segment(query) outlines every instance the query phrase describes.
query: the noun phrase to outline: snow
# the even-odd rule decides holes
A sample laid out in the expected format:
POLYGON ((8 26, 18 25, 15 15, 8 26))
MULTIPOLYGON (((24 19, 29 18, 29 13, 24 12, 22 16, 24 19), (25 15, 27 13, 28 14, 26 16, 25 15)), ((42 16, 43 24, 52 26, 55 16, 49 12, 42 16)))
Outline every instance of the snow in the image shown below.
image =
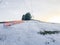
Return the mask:
POLYGON ((32 20, 30 21, 24 21, 24 23, 22 23, 10 26, 4 26, 4 24, 0 24, 0 45, 60 45, 60 34, 44 35, 38 34, 39 31, 49 30, 53 31, 51 30, 58 30, 59 32, 60 28, 60 24, 47 23, 43 22, 41 22, 32 20))

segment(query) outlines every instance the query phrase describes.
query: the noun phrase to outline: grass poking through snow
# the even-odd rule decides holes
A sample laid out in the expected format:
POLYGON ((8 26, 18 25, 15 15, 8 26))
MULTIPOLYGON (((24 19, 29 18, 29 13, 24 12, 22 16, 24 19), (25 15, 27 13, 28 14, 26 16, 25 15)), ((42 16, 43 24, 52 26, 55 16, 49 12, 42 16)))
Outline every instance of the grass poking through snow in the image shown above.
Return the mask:
POLYGON ((60 33, 60 31, 42 31, 44 32, 41 31, 37 33, 44 35, 49 34, 55 34, 60 33))

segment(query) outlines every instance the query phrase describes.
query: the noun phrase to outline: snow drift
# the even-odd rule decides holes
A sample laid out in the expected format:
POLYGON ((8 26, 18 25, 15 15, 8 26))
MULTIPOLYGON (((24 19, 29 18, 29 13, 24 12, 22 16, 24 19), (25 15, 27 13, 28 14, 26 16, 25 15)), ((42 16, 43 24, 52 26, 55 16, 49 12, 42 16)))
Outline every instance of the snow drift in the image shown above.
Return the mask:
POLYGON ((22 23, 10 26, 4 26, 4 24, 0 24, 0 45, 60 45, 60 34, 56 34, 48 35, 50 34, 44 35, 38 34, 39 31, 46 31, 44 30, 49 31, 54 31, 52 30, 57 31, 55 30, 60 31, 60 24, 50 23, 42 22, 34 20, 30 20, 32 21, 24 21, 24 23, 22 23))

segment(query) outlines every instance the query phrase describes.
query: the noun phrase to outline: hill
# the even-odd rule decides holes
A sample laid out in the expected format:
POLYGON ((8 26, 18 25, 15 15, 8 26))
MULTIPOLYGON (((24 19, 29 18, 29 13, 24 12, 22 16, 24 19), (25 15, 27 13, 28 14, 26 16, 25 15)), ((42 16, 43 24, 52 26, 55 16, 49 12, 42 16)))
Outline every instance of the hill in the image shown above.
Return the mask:
POLYGON ((60 24, 50 23, 43 22, 35 20, 30 20, 32 21, 25 21, 22 23, 10 26, 6 26, 2 23, 1 25, 0 23, 0 45, 60 45, 60 34, 59 33, 57 34, 50 34, 52 35, 48 34, 44 35, 38 33, 38 32, 49 31, 60 31, 60 24))

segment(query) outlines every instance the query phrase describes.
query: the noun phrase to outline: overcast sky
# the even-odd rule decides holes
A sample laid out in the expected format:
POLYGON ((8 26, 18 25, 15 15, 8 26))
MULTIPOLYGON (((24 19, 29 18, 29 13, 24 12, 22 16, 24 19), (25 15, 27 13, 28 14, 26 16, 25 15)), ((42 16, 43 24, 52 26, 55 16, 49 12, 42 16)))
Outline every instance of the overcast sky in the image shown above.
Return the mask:
POLYGON ((0 0, 0 21, 11 20, 17 20, 21 19, 22 15, 28 12, 30 12, 34 19, 39 19, 37 20, 45 21, 49 18, 56 15, 60 16, 60 0, 0 0))

